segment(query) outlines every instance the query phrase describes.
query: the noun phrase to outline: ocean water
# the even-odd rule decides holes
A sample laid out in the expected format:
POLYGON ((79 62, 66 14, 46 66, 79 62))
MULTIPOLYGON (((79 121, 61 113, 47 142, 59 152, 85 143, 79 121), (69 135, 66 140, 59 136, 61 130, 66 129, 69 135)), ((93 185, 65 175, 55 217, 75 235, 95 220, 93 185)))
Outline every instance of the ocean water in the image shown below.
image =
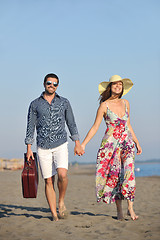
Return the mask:
MULTIPOLYGON (((135 176, 137 177, 154 176, 160 176, 160 161, 155 162, 151 162, 145 161, 143 162, 135 162, 135 176)), ((92 167, 90 168, 96 168, 96 167, 95 163, 89 163, 79 162, 78 164, 83 165, 87 165, 92 167)), ((72 163, 74 164, 77 162, 72 163)))
POLYGON ((136 162, 135 165, 135 175, 136 177, 151 176, 160 176, 160 162, 158 163, 140 163, 136 162), (137 171, 138 170, 140 171, 137 171))
MULTIPOLYGON (((160 160, 158 161, 148 161, 140 162, 136 161, 135 164, 135 176, 138 177, 156 176, 160 176, 160 160)), ((91 168, 92 169, 96 169, 96 164, 93 162, 72 162, 72 165, 76 164, 81 165, 85 165, 91 168)))

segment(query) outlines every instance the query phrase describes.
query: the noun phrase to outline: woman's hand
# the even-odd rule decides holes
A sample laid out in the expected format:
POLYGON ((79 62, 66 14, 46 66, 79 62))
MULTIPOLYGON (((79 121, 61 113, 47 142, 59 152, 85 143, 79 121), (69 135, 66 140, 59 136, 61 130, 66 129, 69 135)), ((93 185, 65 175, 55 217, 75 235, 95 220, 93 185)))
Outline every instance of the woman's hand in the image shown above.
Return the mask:
POLYGON ((78 154, 76 155, 81 156, 84 154, 84 151, 81 146, 79 140, 78 140, 76 141, 75 142, 74 155, 78 154))
POLYGON ((85 152, 85 146, 82 142, 81 146, 84 152, 85 152))
POLYGON ((142 153, 142 149, 140 145, 138 144, 136 144, 137 151, 137 155, 140 155, 142 153))

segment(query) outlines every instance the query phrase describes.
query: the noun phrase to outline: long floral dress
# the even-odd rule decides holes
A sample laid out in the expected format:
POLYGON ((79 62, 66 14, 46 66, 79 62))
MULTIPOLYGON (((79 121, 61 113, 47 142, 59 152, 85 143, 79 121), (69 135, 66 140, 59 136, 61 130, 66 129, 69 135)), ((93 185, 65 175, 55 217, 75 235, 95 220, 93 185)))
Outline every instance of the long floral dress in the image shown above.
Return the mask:
POLYGON ((96 193, 98 202, 102 200, 107 203, 112 203, 119 199, 128 199, 134 202, 135 192, 135 186, 134 163, 134 159, 135 145, 133 141, 131 133, 127 125, 128 116, 127 107, 125 103, 125 115, 121 118, 107 107, 107 113, 105 118, 106 126, 107 124, 107 129, 101 143, 101 145, 97 155, 96 180, 96 193))

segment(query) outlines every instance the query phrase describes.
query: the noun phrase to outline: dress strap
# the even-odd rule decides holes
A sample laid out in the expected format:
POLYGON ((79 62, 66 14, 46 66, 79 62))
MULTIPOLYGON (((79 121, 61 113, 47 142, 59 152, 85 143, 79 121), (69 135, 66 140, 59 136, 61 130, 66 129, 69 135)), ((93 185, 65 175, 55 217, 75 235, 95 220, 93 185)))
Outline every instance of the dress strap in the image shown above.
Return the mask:
POLYGON ((105 101, 105 104, 107 108, 105 115, 104 113, 104 118, 106 118, 108 110, 109 109, 107 103, 105 101))
POLYGON ((125 112, 127 112, 127 106, 125 100, 123 99, 125 106, 125 112))
POLYGON ((108 110, 108 106, 106 102, 105 103, 105 104, 107 107, 108 110))

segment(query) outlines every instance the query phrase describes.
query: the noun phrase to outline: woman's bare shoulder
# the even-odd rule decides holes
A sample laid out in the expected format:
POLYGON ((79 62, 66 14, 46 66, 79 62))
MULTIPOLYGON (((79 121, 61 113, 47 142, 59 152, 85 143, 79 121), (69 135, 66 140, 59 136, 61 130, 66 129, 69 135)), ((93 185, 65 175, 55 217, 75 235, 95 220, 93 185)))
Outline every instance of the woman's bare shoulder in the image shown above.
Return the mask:
POLYGON ((107 98, 107 100, 101 103, 101 105, 104 109, 105 108, 108 106, 109 101, 110 102, 107 98))
POLYGON ((125 99, 124 99, 126 106, 128 110, 128 114, 130 112, 130 108, 129 101, 125 99))
POLYGON ((106 103, 104 102, 100 103, 100 107, 99 105, 100 108, 105 108, 106 107, 106 103))
POLYGON ((105 106, 111 101, 109 99, 108 99, 104 101, 103 103, 105 106))
POLYGON ((105 101, 101 103, 99 107, 99 109, 103 111, 104 112, 106 112, 107 108, 106 101, 105 101))
POLYGON ((129 101, 125 99, 123 99, 127 105, 129 105, 129 101))

